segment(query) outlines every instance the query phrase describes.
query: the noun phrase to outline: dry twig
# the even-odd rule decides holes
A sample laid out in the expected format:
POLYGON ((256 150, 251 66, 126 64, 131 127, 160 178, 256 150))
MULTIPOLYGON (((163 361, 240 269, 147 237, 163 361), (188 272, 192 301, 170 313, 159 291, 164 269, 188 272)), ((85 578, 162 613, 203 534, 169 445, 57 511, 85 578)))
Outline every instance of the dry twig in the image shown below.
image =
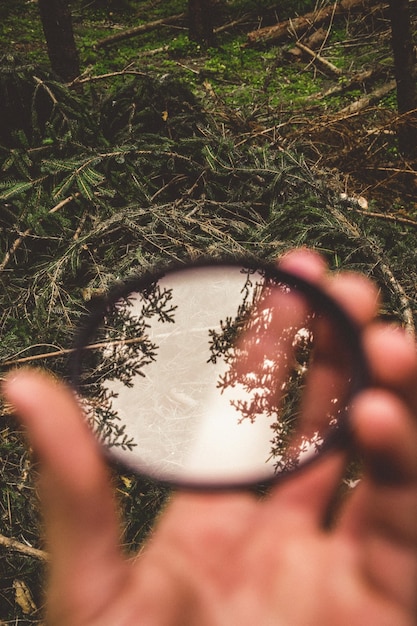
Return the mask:
MULTIPOLYGON (((4 270, 7 266, 11 258, 16 252, 28 236, 29 237, 32 233, 32 229, 28 229, 20 234, 18 238, 14 241, 12 245, 5 255, 2 262, 0 264, 0 272, 4 270)), ((68 204, 77 197, 81 194, 78 192, 64 199, 57 204, 48 211, 48 214, 52 214, 56 212, 68 204)))
POLYGON ((347 106, 339 111, 339 115, 344 116, 349 116, 360 112, 369 106, 378 101, 396 88, 396 80, 392 80, 384 84, 365 96, 347 106))
POLYGON ((42 550, 34 548, 14 539, 3 536, 5 535, 0 535, 0 545, 10 550, 19 552, 19 553, 36 558, 41 560, 48 561, 49 557, 48 553, 42 550))
POLYGON ((318 63, 325 70, 329 72, 337 77, 343 76, 343 71, 330 62, 319 54, 310 49, 308 46, 304 45, 301 41, 297 41, 295 45, 301 50, 311 57, 313 61, 318 63))
POLYGON ((95 49, 97 49, 110 45, 119 41, 137 36, 163 26, 167 26, 175 23, 183 19, 186 15, 185 12, 171 16, 146 23, 107 37, 99 41, 95 45, 95 49))

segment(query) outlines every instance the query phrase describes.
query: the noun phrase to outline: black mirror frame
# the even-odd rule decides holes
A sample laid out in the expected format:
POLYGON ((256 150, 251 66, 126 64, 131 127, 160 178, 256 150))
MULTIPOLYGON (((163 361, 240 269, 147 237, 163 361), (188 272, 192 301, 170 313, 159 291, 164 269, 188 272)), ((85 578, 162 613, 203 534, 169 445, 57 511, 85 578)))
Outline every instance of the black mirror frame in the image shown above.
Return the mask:
MULTIPOLYGON (((331 317, 342 331, 351 352, 354 365, 353 370, 353 377, 346 404, 351 403, 355 395, 368 386, 369 380, 369 370, 362 343, 360 328, 342 307, 329 295, 316 285, 296 275, 280 269, 272 262, 266 262, 250 256, 238 256, 215 258, 202 256, 195 260, 182 263, 168 263, 160 266, 154 271, 146 271, 141 274, 130 276, 124 281, 114 285, 105 296, 93 298, 89 303, 88 311, 79 328, 69 362, 69 373, 72 384, 78 394, 83 395, 80 382, 82 369, 82 352, 91 341, 97 328, 101 325, 107 313, 118 300, 125 298, 132 292, 142 291, 169 273, 189 269, 212 266, 237 266, 264 272, 266 276, 300 290, 305 294, 318 309, 331 317)), ((347 411, 344 411, 336 427, 330 429, 318 455, 310 458, 298 467, 263 480, 245 481, 234 481, 230 483, 198 482, 183 480, 166 480, 145 471, 144 475, 162 485, 183 489, 198 490, 213 490, 218 491, 266 487, 290 476, 297 474, 318 461, 330 451, 341 448, 345 449, 351 446, 351 432, 347 411)), ((110 462, 120 465, 137 474, 138 469, 132 469, 129 464, 118 461, 102 445, 103 453, 110 462)))

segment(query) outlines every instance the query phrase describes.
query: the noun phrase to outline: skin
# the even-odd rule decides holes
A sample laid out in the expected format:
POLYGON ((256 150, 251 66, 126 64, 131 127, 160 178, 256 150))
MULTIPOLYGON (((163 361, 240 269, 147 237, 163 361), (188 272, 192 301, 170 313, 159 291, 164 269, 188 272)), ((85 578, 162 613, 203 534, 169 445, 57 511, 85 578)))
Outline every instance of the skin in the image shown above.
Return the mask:
POLYGON ((349 274, 329 275, 321 258, 309 251, 299 250, 285 256, 280 265, 320 284, 340 302, 363 327, 363 339, 373 375, 373 385, 356 398, 351 414, 356 446, 363 458, 364 474, 358 486, 347 496, 331 529, 323 524, 347 461, 343 452, 333 453, 304 472, 273 488, 269 496, 261 500, 246 492, 219 494, 178 493, 174 496, 161 517, 149 543, 137 558, 125 559, 119 547, 119 521, 107 471, 93 437, 85 425, 71 390, 42 373, 25 369, 10 374, 3 387, 4 396, 14 406, 40 462, 39 492, 44 515, 46 538, 51 557, 47 598, 47 623, 54 626, 247 626, 258 624, 264 626, 409 626, 417 623, 417 356, 414 342, 400 329, 374 322, 377 300, 376 288, 361 276, 349 274))

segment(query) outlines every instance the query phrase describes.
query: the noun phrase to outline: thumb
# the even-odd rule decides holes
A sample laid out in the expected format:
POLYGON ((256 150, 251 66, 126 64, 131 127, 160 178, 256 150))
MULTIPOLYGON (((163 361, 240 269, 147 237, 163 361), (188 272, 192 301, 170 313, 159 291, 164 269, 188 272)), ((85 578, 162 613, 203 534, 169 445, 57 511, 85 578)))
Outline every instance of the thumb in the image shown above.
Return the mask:
POLYGON ((64 596, 73 609, 84 606, 96 611, 100 602, 106 602, 123 570, 123 560, 118 548, 119 540, 119 526, 107 471, 96 442, 83 417, 74 395, 66 386, 46 374, 36 370, 24 369, 10 373, 3 384, 3 391, 6 401, 12 405, 20 421, 26 429, 30 443, 39 461, 39 489, 45 522, 46 537, 51 559, 51 602, 55 591, 57 604, 65 605, 64 596))

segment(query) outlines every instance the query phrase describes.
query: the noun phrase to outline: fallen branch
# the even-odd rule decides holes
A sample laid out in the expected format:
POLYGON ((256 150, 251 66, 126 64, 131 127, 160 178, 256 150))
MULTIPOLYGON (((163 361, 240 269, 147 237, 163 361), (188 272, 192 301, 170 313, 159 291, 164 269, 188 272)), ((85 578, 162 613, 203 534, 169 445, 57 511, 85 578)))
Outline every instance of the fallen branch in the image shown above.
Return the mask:
POLYGON ((218 34, 239 25, 249 18, 250 16, 249 14, 245 14, 239 18, 228 23, 217 27, 213 29, 214 34, 218 34))
MULTIPOLYGON (((0 361, 0 367, 13 367, 17 365, 22 365, 31 362, 73 354, 78 348, 62 348, 54 351, 24 357, 14 358, 2 361, 0 361)), ((93 344, 89 344, 83 347, 83 350, 92 350, 112 347, 117 346, 123 346, 137 344, 144 340, 142 335, 131 339, 123 339, 111 341, 101 342, 93 344)), ((38 346, 32 346, 29 348, 40 347, 38 346)))
POLYGON ((375 68, 377 69, 368 70, 354 74, 348 81, 341 84, 334 85, 324 92, 318 92, 307 97, 307 100, 319 100, 348 91, 361 86, 368 81, 381 76, 381 68, 375 68))
POLYGON ((151 31, 162 26, 167 26, 180 21, 186 16, 186 13, 182 13, 150 22, 137 26, 115 34, 98 41, 93 48, 97 49, 111 45, 119 41, 134 37, 151 31))
POLYGON ((383 279, 400 304, 402 319, 405 329, 410 335, 414 337, 416 332, 412 307, 410 303, 410 299, 402 286, 396 278, 389 265, 385 262, 383 250, 378 247, 375 242, 371 242, 366 238, 364 238, 357 225, 349 221, 345 215, 338 209, 334 206, 329 206, 330 211, 340 224, 344 227, 351 237, 358 240, 367 250, 371 258, 375 258, 375 268, 378 269, 383 279))
POLYGON ((417 221, 407 218, 381 213, 369 211, 354 207, 349 207, 349 210, 360 214, 366 217, 380 219, 393 222, 398 224, 402 224, 410 226, 416 228, 417 226, 417 221))
POLYGON ((6 253, 3 260, 0 264, 0 272, 3 271, 8 264, 11 258, 16 252, 25 239, 30 235, 32 231, 31 229, 28 229, 22 233, 14 242, 10 248, 6 253))
POLYGON ((58 105, 58 101, 55 96, 54 94, 47 84, 42 80, 36 76, 33 76, 34 81, 36 82, 39 87, 43 87, 43 88, 49 96, 55 106, 58 105))
POLYGON ((380 171, 392 173, 397 174, 405 174, 409 175, 410 174, 414 176, 417 176, 417 172, 416 170, 411 168, 411 165, 410 167, 400 168, 390 167, 386 166, 386 167, 381 166, 379 167, 366 167, 365 169, 371 170, 374 171, 380 171))
POLYGON ((0 535, 0 545, 10 550, 16 551, 27 556, 29 556, 46 561, 50 559, 48 553, 42 550, 34 548, 16 540, 0 535))
POLYGON ((170 48, 170 46, 169 45, 165 45, 163 46, 158 48, 138 51, 140 58, 157 55, 158 54, 165 52, 169 52, 170 48))
POLYGON ((358 113, 369 106, 378 101, 396 88, 396 80, 392 80, 376 89, 367 95, 352 103, 339 111, 339 115, 347 115, 345 116, 353 115, 358 113))
POLYGON ((299 37, 309 30, 312 26, 316 27, 331 19, 334 15, 338 15, 346 13, 353 9, 361 9, 366 7, 370 0, 342 0, 336 6, 330 5, 291 20, 286 20, 275 25, 262 28, 248 33, 247 38, 247 45, 260 45, 266 43, 277 43, 295 35, 299 37))
POLYGON ((96 82, 101 80, 105 80, 109 78, 113 78, 117 76, 134 75, 144 77, 148 77, 147 73, 136 70, 131 70, 127 69, 99 75, 91 76, 81 76, 76 78, 70 82, 65 85, 70 88, 78 85, 90 82, 96 82))
POLYGON ((301 42, 297 41, 295 46, 312 58, 312 60, 322 66, 324 70, 326 70, 337 77, 343 76, 343 71, 317 53, 301 42))
MULTIPOLYGON (((139 26, 108 37, 96 43, 94 48, 100 48, 118 41, 118 40, 136 36, 153 29, 179 21, 187 14, 181 13, 170 18, 166 18, 145 24, 139 26)), ((241 17, 226 24, 217 27, 213 29, 215 35, 233 28, 247 20, 249 16, 245 14, 241 17)), ((118 72, 89 78, 78 77, 68 85, 71 86, 93 80, 97 80, 118 75, 118 72)), ((170 45, 165 45, 156 49, 141 51, 140 54, 141 57, 156 55, 170 50, 170 45)), ((123 71, 119 74, 134 73, 140 74, 140 72, 127 72, 123 71)))

